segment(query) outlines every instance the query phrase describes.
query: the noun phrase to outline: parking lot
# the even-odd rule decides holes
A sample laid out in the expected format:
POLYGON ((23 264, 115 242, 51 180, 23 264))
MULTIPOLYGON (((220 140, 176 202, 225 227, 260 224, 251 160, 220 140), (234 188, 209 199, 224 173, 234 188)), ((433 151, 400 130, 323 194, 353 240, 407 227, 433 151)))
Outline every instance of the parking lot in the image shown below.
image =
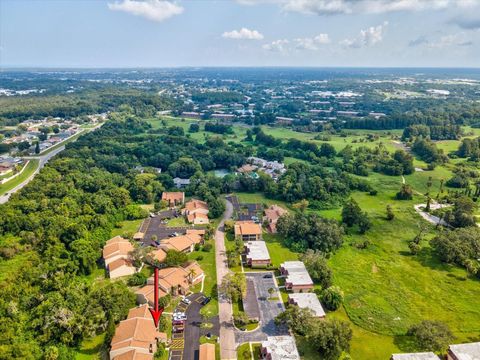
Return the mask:
POLYGON ((140 232, 144 232, 144 236, 141 242, 145 246, 155 246, 154 241, 152 241, 152 237, 154 234, 157 238, 157 240, 168 238, 171 234, 176 233, 179 235, 184 235, 189 227, 167 227, 163 218, 159 216, 146 218, 140 228, 140 232))
POLYGON ((201 326, 203 320, 200 311, 203 306, 202 302, 206 297, 201 293, 197 293, 186 297, 192 302, 188 306, 181 301, 175 310, 177 312, 184 312, 187 316, 187 320, 185 324, 185 328, 183 333, 174 333, 172 336, 172 340, 170 348, 170 360, 196 360, 199 356, 199 344, 200 337, 209 333, 212 335, 219 336, 219 328, 218 317, 209 320, 213 325, 213 327, 209 329, 202 329, 201 326))
MULTIPOLYGON (((260 315, 260 326, 257 330, 250 332, 237 331, 235 335, 236 343, 239 344, 250 341, 255 342, 266 340, 268 336, 288 335, 288 329, 283 326, 277 326, 274 321, 275 317, 285 310, 280 297, 278 300, 269 300, 270 297, 277 297, 276 290, 271 296, 268 291, 271 288, 277 290, 276 283, 274 277, 273 272, 250 272, 245 274, 248 280, 252 281, 255 290, 256 298, 260 315)), ((250 297, 249 301, 253 301, 250 297)))
POLYGON ((237 220, 243 221, 252 220, 256 218, 260 219, 262 218, 263 206, 262 204, 252 203, 240 203, 237 196, 230 196, 226 198, 232 203, 237 220))

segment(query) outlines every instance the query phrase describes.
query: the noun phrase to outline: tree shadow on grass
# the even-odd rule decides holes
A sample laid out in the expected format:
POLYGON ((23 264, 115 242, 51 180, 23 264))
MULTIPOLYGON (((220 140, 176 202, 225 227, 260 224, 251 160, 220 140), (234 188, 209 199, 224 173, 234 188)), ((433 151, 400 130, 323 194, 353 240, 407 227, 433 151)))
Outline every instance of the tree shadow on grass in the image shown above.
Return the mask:
POLYGON ((419 350, 417 345, 415 341, 412 336, 404 335, 395 335, 394 338, 394 343, 401 351, 406 353, 410 352, 414 352, 419 350))

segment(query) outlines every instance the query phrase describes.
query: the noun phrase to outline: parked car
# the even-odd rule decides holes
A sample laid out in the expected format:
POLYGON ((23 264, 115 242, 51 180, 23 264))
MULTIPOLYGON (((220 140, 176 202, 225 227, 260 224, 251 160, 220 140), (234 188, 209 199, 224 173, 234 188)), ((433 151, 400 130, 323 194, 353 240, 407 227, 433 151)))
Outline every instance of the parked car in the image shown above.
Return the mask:
POLYGON ((183 326, 185 324, 185 320, 172 320, 172 325, 175 326, 183 326))
POLYGON ((180 326, 174 326, 172 330, 175 333, 180 333, 184 331, 184 326, 182 325, 178 325, 180 326))
POLYGON ((187 316, 183 314, 184 315, 179 315, 173 316, 173 321, 185 321, 187 320, 187 316))
POLYGON ((204 305, 208 304, 210 302, 211 298, 210 297, 206 297, 202 300, 201 304, 204 305))
POLYGON ((273 275, 271 274, 267 274, 262 277, 264 278, 273 278, 273 275))
POLYGON ((182 298, 181 302, 187 305, 190 305, 191 304, 191 300, 187 299, 189 298, 183 297, 185 298, 182 298))

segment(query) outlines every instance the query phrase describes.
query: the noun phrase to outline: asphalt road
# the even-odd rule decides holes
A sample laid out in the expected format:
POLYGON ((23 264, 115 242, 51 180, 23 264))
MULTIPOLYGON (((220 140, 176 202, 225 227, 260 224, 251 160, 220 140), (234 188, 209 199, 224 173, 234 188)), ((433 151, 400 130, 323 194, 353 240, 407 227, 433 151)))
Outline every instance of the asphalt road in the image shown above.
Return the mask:
POLYGON ((65 146, 61 146, 47 154, 42 156, 30 157, 24 157, 27 159, 39 159, 39 165, 35 171, 29 177, 12 189, 5 194, 0 197, 0 204, 3 204, 7 202, 12 194, 18 191, 28 184, 34 177, 45 165, 50 159, 65 149, 65 146))
MULTIPOLYGON (((227 297, 221 293, 219 288, 219 293, 218 297, 219 307, 220 337, 220 356, 222 360, 233 360, 237 358, 235 339, 235 335, 233 323, 233 315, 232 306, 227 297)), ((215 233, 215 252, 216 260, 217 286, 219 286, 222 282, 223 277, 231 271, 228 268, 226 256, 226 250, 224 238, 224 222, 232 217, 233 211, 233 206, 231 202, 227 200, 226 203, 226 209, 222 219, 215 233)))

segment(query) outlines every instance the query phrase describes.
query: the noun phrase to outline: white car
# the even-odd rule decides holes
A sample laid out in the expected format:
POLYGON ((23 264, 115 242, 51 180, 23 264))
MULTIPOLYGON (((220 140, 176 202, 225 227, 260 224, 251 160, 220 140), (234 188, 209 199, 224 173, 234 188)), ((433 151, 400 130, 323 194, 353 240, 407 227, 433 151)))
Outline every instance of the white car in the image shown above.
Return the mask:
POLYGON ((174 314, 173 319, 175 321, 186 321, 187 319, 187 317, 184 313, 183 315, 179 315, 175 316, 174 314))
POLYGON ((191 300, 188 299, 188 298, 184 298, 180 301, 183 303, 187 305, 190 305, 191 304, 191 300))

